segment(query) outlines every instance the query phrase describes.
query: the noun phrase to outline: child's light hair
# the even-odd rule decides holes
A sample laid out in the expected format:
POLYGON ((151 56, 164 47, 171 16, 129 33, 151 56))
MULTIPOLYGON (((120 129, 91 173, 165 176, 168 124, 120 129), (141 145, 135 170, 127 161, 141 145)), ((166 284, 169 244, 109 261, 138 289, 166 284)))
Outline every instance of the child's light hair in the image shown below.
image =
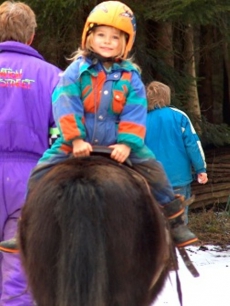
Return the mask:
MULTIPOLYGON (((78 48, 77 52, 76 50, 69 59, 71 61, 77 60, 80 57, 87 57, 93 52, 92 43, 94 33, 94 29, 96 28, 93 28, 88 35, 86 39, 85 48, 86 49, 78 48)), ((141 70, 139 66, 135 63, 132 61, 134 61, 133 57, 126 59, 123 58, 125 52, 127 40, 126 34, 127 36, 127 34, 122 31, 120 31, 121 47, 121 51, 114 59, 115 61, 120 59, 130 61, 136 68, 140 73, 141 71, 141 70)))
POLYGON ((4 1, 0 6, 0 42, 9 41, 17 41, 25 44, 29 42, 35 33, 35 29, 37 25, 35 15, 33 11, 29 6, 24 3, 20 2, 8 1, 4 1))
POLYGON ((165 84, 162 83, 157 81, 152 81, 151 83, 147 85, 146 90, 147 99, 148 103, 148 109, 149 111, 154 109, 157 108, 161 108, 170 105, 171 101, 171 92, 170 87, 165 84))

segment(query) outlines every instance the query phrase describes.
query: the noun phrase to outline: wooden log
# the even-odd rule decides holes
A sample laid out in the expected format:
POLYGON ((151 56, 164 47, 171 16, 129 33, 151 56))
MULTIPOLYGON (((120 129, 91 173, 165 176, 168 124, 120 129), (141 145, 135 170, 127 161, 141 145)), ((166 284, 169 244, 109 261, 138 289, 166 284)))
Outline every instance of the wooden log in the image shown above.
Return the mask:
POLYGON ((225 183, 213 184, 207 183, 206 185, 202 185, 198 186, 198 185, 192 187, 192 190, 194 194, 212 193, 216 191, 224 190, 228 190, 230 194, 230 183, 225 183))
POLYGON ((212 169, 217 171, 221 169, 223 170, 230 171, 230 160, 229 163, 217 163, 207 164, 207 169, 210 171, 212 169))
POLYGON ((228 183, 226 184, 230 183, 230 177, 226 176, 219 176, 211 177, 209 174, 208 177, 209 179, 208 184, 213 184, 224 183, 228 183))
POLYGON ((227 203, 230 193, 230 146, 228 147, 214 148, 205 150, 206 161, 207 165, 207 171, 209 180, 207 184, 202 185, 195 181, 191 184, 192 194, 196 195, 194 203, 190 205, 190 208, 193 209, 200 207, 204 207, 208 205, 215 205, 221 203, 227 203))
POLYGON ((230 168, 223 168, 219 166, 217 167, 207 168, 207 172, 211 174, 213 173, 217 173, 218 174, 223 172, 223 171, 227 173, 230 173, 230 168))
POLYGON ((229 152, 226 154, 222 154, 221 152, 215 155, 215 154, 210 155, 212 154, 209 154, 205 153, 206 158, 206 162, 211 161, 219 161, 217 162, 226 161, 230 161, 230 156, 229 152))
POLYGON ((196 202, 195 202, 188 207, 190 208, 188 209, 193 210, 197 208, 204 208, 209 205, 213 205, 213 206, 224 203, 227 203, 228 199, 229 198, 225 196, 223 197, 218 198, 214 198, 210 197, 208 200, 204 200, 196 202))
POLYGON ((201 194, 198 197, 195 193, 195 199, 194 203, 197 202, 205 200, 209 200, 210 198, 214 199, 213 198, 217 199, 223 197, 229 198, 228 197, 230 194, 230 192, 227 190, 223 190, 225 191, 217 191, 217 192, 201 194))

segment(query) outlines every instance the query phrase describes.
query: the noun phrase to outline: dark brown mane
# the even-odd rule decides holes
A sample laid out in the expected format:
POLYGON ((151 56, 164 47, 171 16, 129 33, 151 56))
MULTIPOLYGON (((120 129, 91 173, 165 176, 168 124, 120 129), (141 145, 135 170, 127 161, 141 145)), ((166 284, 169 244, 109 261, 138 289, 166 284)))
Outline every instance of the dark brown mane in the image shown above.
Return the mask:
POLYGON ((147 306, 151 304, 161 290, 168 274, 170 241, 163 217, 158 205, 150 194, 144 180, 137 174, 127 167, 120 165, 102 157, 95 156, 89 158, 68 160, 55 166, 40 180, 29 194, 22 212, 22 220, 19 227, 20 248, 23 262, 34 297, 38 306, 147 306))

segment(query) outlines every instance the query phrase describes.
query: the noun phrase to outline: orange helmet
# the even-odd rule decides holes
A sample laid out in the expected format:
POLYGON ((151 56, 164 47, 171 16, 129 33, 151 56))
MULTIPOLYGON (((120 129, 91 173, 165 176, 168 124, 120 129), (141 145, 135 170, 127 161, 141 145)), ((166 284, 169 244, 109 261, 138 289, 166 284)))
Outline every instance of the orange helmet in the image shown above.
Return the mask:
POLYGON ((125 32, 128 36, 127 42, 124 54, 124 58, 126 58, 128 54, 131 50, 135 39, 136 31, 136 22, 135 17, 133 13, 129 7, 125 4, 119 1, 106 1, 97 5, 90 13, 87 19, 83 30, 82 39, 82 47, 84 50, 87 36, 91 28, 97 25, 103 25, 110 26, 125 32))

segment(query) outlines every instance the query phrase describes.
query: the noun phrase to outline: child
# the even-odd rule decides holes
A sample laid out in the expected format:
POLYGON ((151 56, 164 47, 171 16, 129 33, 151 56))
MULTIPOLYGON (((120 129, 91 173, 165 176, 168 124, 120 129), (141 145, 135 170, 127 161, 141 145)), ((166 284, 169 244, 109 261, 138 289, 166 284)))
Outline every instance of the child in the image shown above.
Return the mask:
POLYGON ((181 218, 183 214, 182 199, 175 199, 173 191, 160 164, 156 161, 152 152, 144 143, 146 127, 147 105, 144 85, 141 80, 139 68, 127 57, 132 48, 136 32, 136 24, 134 14, 128 6, 118 1, 105 1, 96 6, 89 15, 85 24, 82 36, 82 46, 73 57, 73 61, 63 74, 52 96, 54 117, 60 132, 60 137, 50 149, 46 151, 41 159, 35 172, 39 173, 38 169, 49 164, 54 164, 67 158, 72 154, 77 158, 90 155, 93 145, 107 146, 112 149, 111 158, 122 164, 129 157, 133 164, 133 168, 146 178, 154 195, 164 209, 166 215, 171 219, 172 233, 177 245, 184 246, 197 241, 196 236, 188 230, 186 226, 182 224, 181 218))
MULTIPOLYGON (((40 54, 30 46, 34 37, 36 26, 36 16, 29 6, 21 2, 5 1, 0 6, 0 133, 1 137, 0 148, 0 199, 0 240, 9 239, 14 236, 20 214, 21 208, 24 202, 29 177, 31 172, 44 152, 49 146, 49 129, 55 125, 52 113, 51 94, 59 79, 60 69, 46 62, 40 54)), ((1 253, 0 258, 0 305, 14 306, 18 305, 29 306, 34 305, 33 300, 28 292, 27 285, 18 254, 11 254, 1 253)))
MULTIPOLYGON (((191 197, 191 183, 193 180, 192 170, 196 172, 198 183, 205 184, 208 180, 206 170, 206 164, 204 154, 200 140, 190 120, 186 114, 178 109, 170 106, 171 98, 170 88, 166 85, 156 81, 152 81, 147 87, 148 112, 147 121, 146 144, 154 153, 156 157, 162 164, 173 187, 175 193, 184 195, 186 200, 191 197)), ((186 220, 188 223, 188 218, 186 213, 186 220)))

